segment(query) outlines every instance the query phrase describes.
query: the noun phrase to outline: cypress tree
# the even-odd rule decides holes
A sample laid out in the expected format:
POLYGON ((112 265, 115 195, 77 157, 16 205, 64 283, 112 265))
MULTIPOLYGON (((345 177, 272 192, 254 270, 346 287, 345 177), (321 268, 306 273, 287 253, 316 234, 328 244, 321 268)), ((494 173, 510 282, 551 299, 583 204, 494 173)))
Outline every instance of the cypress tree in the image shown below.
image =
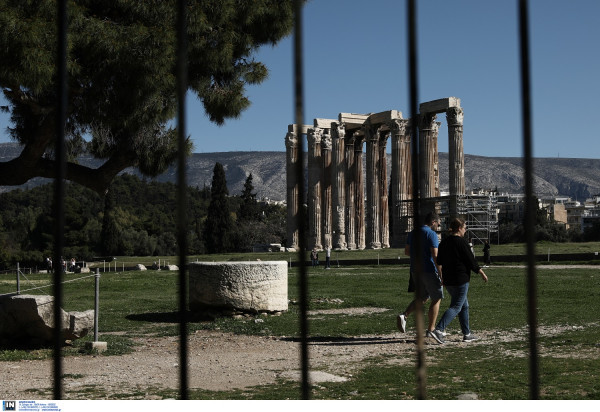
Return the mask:
POLYGON ((217 162, 214 167, 211 191, 211 199, 207 214, 204 231, 205 244, 208 253, 220 253, 229 251, 231 247, 230 237, 233 225, 229 210, 228 195, 225 173, 223 166, 217 162))
POLYGON ((241 196, 242 202, 240 206, 239 218, 243 221, 247 221, 256 220, 258 217, 258 205, 256 199, 256 194, 252 193, 254 189, 252 182, 253 178, 252 174, 250 174, 245 181, 241 196))

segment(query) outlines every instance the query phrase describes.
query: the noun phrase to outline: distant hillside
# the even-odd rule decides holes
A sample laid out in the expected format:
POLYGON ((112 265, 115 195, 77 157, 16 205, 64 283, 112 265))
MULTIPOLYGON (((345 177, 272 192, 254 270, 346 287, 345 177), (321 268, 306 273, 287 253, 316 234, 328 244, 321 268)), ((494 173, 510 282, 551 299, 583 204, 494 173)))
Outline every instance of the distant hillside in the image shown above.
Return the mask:
MULTIPOLYGON (((273 200, 285 200, 286 176, 285 152, 240 152, 196 153, 188 159, 188 185, 201 187, 211 185, 213 169, 216 161, 224 165, 230 195, 240 194, 247 176, 252 172, 254 188, 259 198, 267 197, 273 200)), ((535 192, 539 195, 562 195, 581 200, 600 193, 600 159, 537 158, 534 163, 535 183, 535 192)), ((502 158, 465 155, 465 176, 467 191, 478 188, 491 189, 498 188, 500 192, 524 193, 524 184, 522 158, 502 158)), ((448 153, 439 153, 441 190, 448 191, 448 153)), ((19 155, 20 149, 17 144, 5 143, 0 145, 0 161, 7 161, 19 155)), ((171 167, 168 171, 155 180, 176 182, 176 167, 171 167)), ((100 162, 90 157, 80 157, 80 163, 92 167, 97 167, 100 162)), ((32 187, 49 181, 48 179, 34 179, 20 188, 32 187)), ((0 192, 13 189, 16 187, 0 187, 0 192)), ((388 171, 392 170, 388 154, 388 171)), ((132 170, 128 170, 129 173, 139 174, 132 170)))

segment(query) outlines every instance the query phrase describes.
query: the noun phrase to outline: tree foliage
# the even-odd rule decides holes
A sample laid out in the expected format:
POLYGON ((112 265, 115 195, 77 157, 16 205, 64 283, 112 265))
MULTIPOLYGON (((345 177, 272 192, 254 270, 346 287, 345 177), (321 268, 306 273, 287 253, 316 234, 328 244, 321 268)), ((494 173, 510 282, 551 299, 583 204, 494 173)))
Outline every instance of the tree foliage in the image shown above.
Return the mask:
MULTIPOLYGON (((70 160, 84 151, 105 162, 99 168, 91 169, 69 161, 65 177, 101 193, 105 192, 113 178, 127 167, 136 166, 145 176, 155 176, 163 172, 176 158, 177 144, 176 132, 167 124, 174 118, 176 107, 176 27, 176 0, 116 1, 68 1, 68 69, 67 148, 70 160)), ((35 176, 54 177, 53 149, 56 137, 55 130, 57 78, 55 68, 57 44, 56 2, 51 0, 0 0, 0 86, 7 101, 12 123, 10 136, 25 147, 18 158, 0 164, 0 185, 21 185, 35 176)), ((259 84, 267 77, 268 71, 264 64, 254 59, 255 52, 262 45, 275 44, 290 32, 292 25, 292 0, 189 0, 187 9, 188 89, 202 101, 206 114, 214 123, 221 124, 227 119, 238 117, 250 103, 244 92, 246 84, 259 84)))
POLYGON ((252 174, 249 174, 244 184, 244 187, 242 191, 241 198, 242 202, 240 206, 239 219, 242 221, 256 220, 258 217, 258 207, 256 199, 256 193, 253 193, 254 187, 252 183, 253 179, 252 174))
POLYGON ((115 203, 113 191, 109 191, 105 197, 104 204, 104 210, 102 224, 102 228, 100 240, 100 248, 101 254, 106 256, 118 254, 119 240, 120 239, 119 230, 115 217, 115 203))
MULTIPOLYGON (((176 186, 170 183, 146 182, 133 175, 124 174, 116 177, 106 198, 78 184, 67 184, 65 200, 65 257, 87 260, 95 256, 172 256, 177 254, 176 186)), ((24 264, 40 265, 44 257, 52 255, 53 247, 52 184, 26 190, 16 190, 0 194, 0 269, 17 262, 24 264)), ((227 251, 252 251, 254 244, 285 243, 285 229, 286 209, 282 206, 257 203, 257 219, 240 221, 240 209, 243 203, 242 196, 226 196, 219 201, 227 203, 230 224, 227 251)), ((188 188, 189 246, 188 255, 208 253, 208 242, 205 238, 205 225, 213 220, 208 217, 212 188, 188 188)))
POLYGON ((211 198, 206 219, 204 235, 206 244, 207 253, 219 253, 231 251, 232 246, 230 241, 232 224, 229 208, 228 193, 224 168, 221 163, 216 163, 213 172, 213 176, 211 188, 211 198))

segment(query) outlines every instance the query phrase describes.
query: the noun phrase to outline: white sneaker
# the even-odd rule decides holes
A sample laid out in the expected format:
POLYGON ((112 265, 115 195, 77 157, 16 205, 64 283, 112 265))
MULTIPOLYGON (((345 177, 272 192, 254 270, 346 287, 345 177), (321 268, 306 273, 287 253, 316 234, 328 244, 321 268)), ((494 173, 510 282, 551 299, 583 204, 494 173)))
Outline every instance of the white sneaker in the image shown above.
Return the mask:
POLYGON ((403 314, 401 314, 397 316, 397 326, 399 330, 403 333, 406 332, 406 316, 403 314))

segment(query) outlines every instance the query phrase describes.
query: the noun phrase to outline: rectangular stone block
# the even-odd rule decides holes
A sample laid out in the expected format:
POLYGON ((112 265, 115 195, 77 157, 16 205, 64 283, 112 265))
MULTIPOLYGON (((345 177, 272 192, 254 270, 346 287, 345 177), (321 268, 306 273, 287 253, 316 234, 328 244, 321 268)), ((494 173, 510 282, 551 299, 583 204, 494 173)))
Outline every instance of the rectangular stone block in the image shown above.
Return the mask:
POLYGON ((402 112, 395 110, 391 110, 382 112, 369 115, 369 121, 373 124, 379 124, 386 123, 392 120, 397 119, 402 119, 402 112))
POLYGON ((337 120, 335 119, 331 119, 315 118, 314 121, 314 127, 325 128, 329 129, 330 128, 332 123, 337 122, 337 120))
POLYGON ((310 125, 303 125, 299 128, 294 124, 290 124, 289 126, 288 124, 288 132, 293 132, 298 133, 298 129, 301 129, 300 130, 299 134, 306 134, 308 133, 308 129, 314 127, 310 125))
POLYGON ((455 107, 460 107, 460 99, 455 97, 449 97, 422 103, 421 102, 419 110, 421 114, 428 113, 437 113, 444 112, 450 108, 455 107))
POLYGON ((107 351, 107 342, 103 342, 97 341, 95 342, 86 342, 85 348, 89 351, 96 351, 100 353, 107 351))
POLYGON ((346 127, 346 130, 360 128, 365 122, 368 119, 369 115, 367 114, 342 113, 339 114, 339 123, 345 123, 346 127))

